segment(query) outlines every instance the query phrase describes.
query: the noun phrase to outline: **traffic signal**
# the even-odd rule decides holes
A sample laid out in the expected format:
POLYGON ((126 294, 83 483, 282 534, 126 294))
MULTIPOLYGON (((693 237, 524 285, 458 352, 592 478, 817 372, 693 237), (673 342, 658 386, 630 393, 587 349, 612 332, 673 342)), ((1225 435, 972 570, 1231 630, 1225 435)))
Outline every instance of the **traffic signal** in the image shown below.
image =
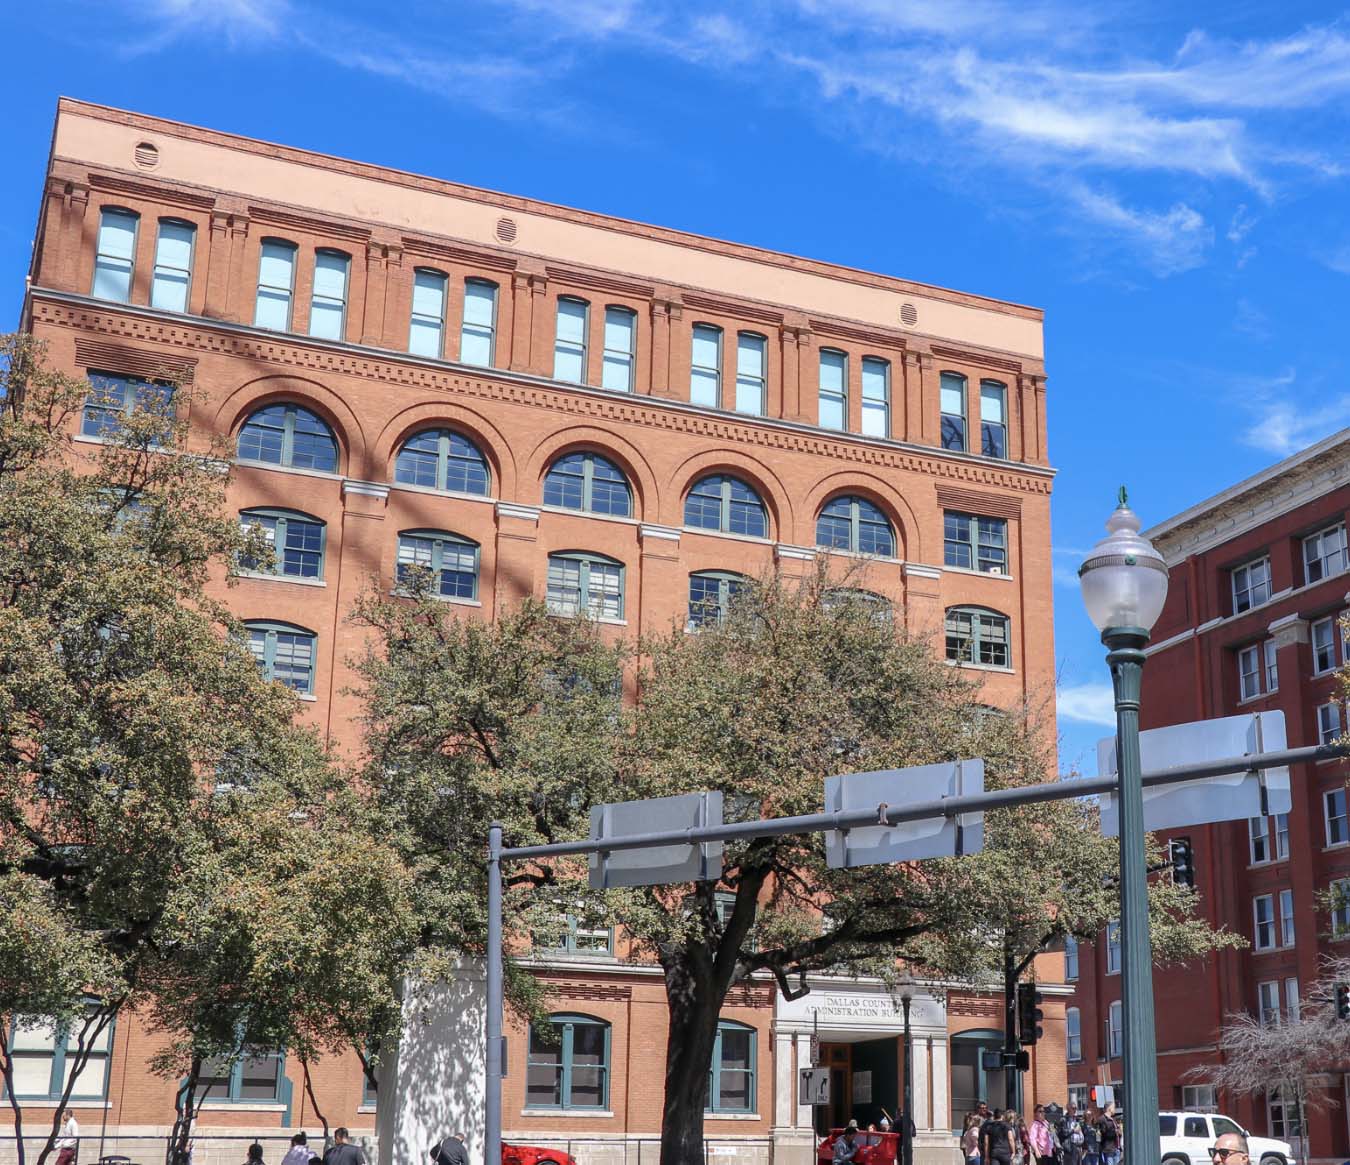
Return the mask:
POLYGON ((1334 988, 1336 1013, 1338 1020, 1350 1020, 1350 985, 1338 984, 1334 988))
POLYGON ((1034 1045, 1044 1032, 1040 1025, 1043 1018, 1043 1011, 1038 1007, 1044 998, 1032 983, 1022 983, 1017 985, 1017 1004, 1019 1037, 1022 1045, 1034 1045))
POLYGON ((1173 883, 1190 888, 1195 887, 1195 875, 1192 842, 1189 837, 1173 838, 1169 843, 1173 883))

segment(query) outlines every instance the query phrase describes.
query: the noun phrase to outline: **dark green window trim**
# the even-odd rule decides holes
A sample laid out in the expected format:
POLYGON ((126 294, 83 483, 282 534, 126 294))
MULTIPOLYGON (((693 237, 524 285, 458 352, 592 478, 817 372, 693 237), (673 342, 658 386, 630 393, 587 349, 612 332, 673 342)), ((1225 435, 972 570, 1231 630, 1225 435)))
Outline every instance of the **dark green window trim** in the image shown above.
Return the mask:
MULTIPOLYGON (((76 1041, 78 1032, 73 1024, 64 1024, 57 1028, 48 1050, 15 1050, 15 1041, 20 1019, 37 1017, 15 1017, 9 1022, 7 1047, 15 1063, 15 1075, 19 1075, 17 1061, 50 1059, 49 1082, 47 1092, 17 1092, 18 1101, 59 1101, 65 1086, 65 1067, 67 1056, 77 1053, 76 1041)), ((104 1102, 108 1097, 110 1066, 116 1022, 114 1015, 100 1037, 103 1048, 92 1051, 70 1097, 71 1104, 85 1101, 104 1102), (102 1064, 102 1090, 97 1092, 82 1090, 81 1082, 86 1086, 97 1077, 96 1066, 102 1064)), ((0 1082, 0 1099, 8 1100, 8 1089, 0 1082)))
POLYGON ((554 1032, 558 1042, 546 1045, 532 1029, 527 1064, 526 1107, 530 1109, 575 1110, 603 1110, 608 1108, 611 1055, 611 1026, 606 1022, 584 1015, 561 1014, 550 1017, 549 1023, 560 1031, 554 1032), (573 1063, 577 1028, 600 1029, 603 1033, 603 1048, 601 1064, 579 1066, 586 1068, 599 1068, 600 1085, 598 1103, 575 1103, 572 1098, 574 1071, 578 1066, 573 1063), (540 1075, 558 1074, 558 1082, 554 1090, 559 1098, 558 1102, 541 1102, 530 1097, 530 1078, 532 1068, 540 1075), (555 1051, 557 1059, 551 1059, 555 1051))
POLYGON ((249 519, 264 519, 272 523, 274 553, 271 568, 265 571, 254 560, 242 559, 239 566, 242 570, 284 577, 323 580, 326 549, 326 522, 303 512, 272 508, 255 508, 240 512, 241 524, 246 531, 251 525, 265 525, 264 521, 251 523, 249 519))
POLYGON ((723 1020, 719 1022, 710 1064, 705 1112, 716 1114, 741 1114, 757 1112, 757 1032, 753 1027, 731 1021, 723 1020), (724 1035, 729 1033, 748 1037, 747 1068, 727 1068, 724 1064, 724 1035), (724 1076, 740 1076, 746 1078, 745 1103, 721 1104, 721 1093, 724 1076))

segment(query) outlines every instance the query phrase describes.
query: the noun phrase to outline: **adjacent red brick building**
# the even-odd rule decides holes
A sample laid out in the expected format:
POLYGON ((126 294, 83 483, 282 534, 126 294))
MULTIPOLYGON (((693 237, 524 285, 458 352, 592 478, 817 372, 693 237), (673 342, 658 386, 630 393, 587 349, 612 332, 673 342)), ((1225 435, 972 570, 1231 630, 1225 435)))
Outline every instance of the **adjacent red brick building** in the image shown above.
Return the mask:
MULTIPOLYGON (((98 379, 113 400, 130 409, 147 380, 170 376, 189 386, 193 440, 220 443, 234 460, 230 504, 276 538, 278 573, 248 577, 226 593, 267 673, 298 691, 306 714, 337 750, 360 750, 349 662, 362 640, 345 616, 363 586, 393 586, 399 563, 422 562, 438 572, 442 598, 476 619, 533 594, 564 616, 583 608, 624 636, 686 623, 746 574, 807 571, 820 552, 866 563, 860 586, 982 682, 991 705, 1050 699, 1054 680, 1042 319, 1040 310, 71 101, 60 102, 23 318, 62 368, 98 379)), ((579 1136, 616 1148, 659 1127, 664 1019, 659 978, 617 956, 613 935, 580 933, 538 963, 557 989, 565 1041, 558 1060, 514 1054, 505 1096, 508 1137, 579 1136)), ((811 1113, 791 1093, 810 1023, 752 983, 729 1006, 710 1132, 748 1160, 810 1146, 811 1113)), ((916 1060, 917 1121, 934 1148, 946 1152, 955 1110, 989 1089, 978 1051, 1001 1042, 997 1001, 959 995, 927 1007, 916 1060)), ((155 1136, 172 1120, 172 1086, 145 1070, 157 1038, 124 1016, 112 1038, 106 1077, 79 1106, 84 1125, 155 1136)), ((200 1130, 315 1128, 296 1066, 279 1054, 248 1061, 220 1085, 200 1130)), ((836 985, 830 1031, 847 1084, 862 1097, 861 1040, 888 1099, 897 1087, 899 1013, 870 986, 836 985)), ((354 1059, 319 1064, 316 1089, 331 1121, 369 1133, 374 1111, 354 1059)), ((1062 1095, 1062 1021, 1052 1007, 1033 1092, 1062 1095)), ((31 1076, 59 1080, 59 1048, 34 1049, 31 1076)), ((86 409, 76 441, 98 441, 101 414, 86 409)), ((33 1084, 34 1116, 51 1100, 33 1084)))
MULTIPOLYGON (((1346 728, 1337 672, 1348 656, 1338 621, 1350 600, 1345 521, 1350 505, 1350 430, 1343 431, 1146 531, 1172 572, 1167 602, 1149 646, 1140 721, 1147 728, 1264 710, 1282 710, 1291 748, 1333 739, 1346 728)), ((1347 815, 1346 765, 1333 761, 1293 768, 1293 811, 1285 815, 1173 831, 1192 840, 1196 881, 1208 922, 1240 934, 1251 944, 1186 967, 1155 970, 1160 1099, 1164 1107, 1219 1107, 1254 1132, 1288 1139, 1297 1135, 1296 1116, 1277 1093, 1256 1099, 1215 1095, 1185 1073, 1216 1058, 1216 1038, 1225 1014, 1246 1011, 1273 1023, 1295 1011, 1320 973, 1322 956, 1350 954, 1350 915, 1325 910, 1322 897, 1338 879, 1350 878, 1350 819, 1347 815)), ((1077 952, 1077 984, 1069 1020, 1081 1034, 1070 1039, 1069 1081, 1079 1089, 1119 1079, 1119 947, 1104 939, 1077 952)), ((1343 1161, 1349 1151, 1347 1071, 1322 1082, 1342 1106, 1310 1117, 1311 1146, 1317 1157, 1343 1161)))

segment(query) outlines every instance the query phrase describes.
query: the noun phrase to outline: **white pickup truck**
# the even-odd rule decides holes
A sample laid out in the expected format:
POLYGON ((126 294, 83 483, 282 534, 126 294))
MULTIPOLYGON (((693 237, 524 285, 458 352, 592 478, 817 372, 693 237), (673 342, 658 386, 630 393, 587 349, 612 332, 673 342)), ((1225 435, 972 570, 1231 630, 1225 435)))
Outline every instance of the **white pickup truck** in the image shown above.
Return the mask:
POLYGON ((1295 1158, 1291 1145, 1284 1141, 1252 1136, 1233 1120, 1222 1115, 1178 1111, 1159 1113, 1162 1165, 1211 1165, 1208 1150, 1220 1135, 1234 1133, 1248 1137, 1251 1165, 1293 1165, 1295 1158))

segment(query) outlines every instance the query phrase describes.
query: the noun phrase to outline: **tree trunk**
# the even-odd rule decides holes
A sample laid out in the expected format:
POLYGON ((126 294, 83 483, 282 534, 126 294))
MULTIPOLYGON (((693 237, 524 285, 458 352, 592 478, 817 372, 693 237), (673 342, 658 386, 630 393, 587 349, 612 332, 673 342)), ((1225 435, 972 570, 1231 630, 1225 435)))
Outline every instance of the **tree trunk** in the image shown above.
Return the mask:
POLYGON ((323 1131, 323 1141, 325 1153, 329 1145, 329 1122, 318 1104, 312 1084, 312 1080, 307 1057, 301 1057, 304 1088, 316 1116, 320 1120, 323 1131))
POLYGON ((660 1165, 705 1165, 703 1131, 709 1068, 725 989, 717 985, 711 963, 690 958, 690 952, 682 949, 665 964, 665 978, 669 1011, 669 1029, 666 1056, 665 1094, 662 1121, 660 1165))
POLYGON ((17 1165, 26 1165, 26 1158, 23 1137, 22 1112, 19 1102, 15 1096, 12 1061, 8 1052, 8 1041, 0 1037, 0 1074, 3 1078, 6 1094, 9 1099, 14 1121, 14 1130, 17 1158, 17 1165))
POLYGON ((77 1036, 77 1047, 75 1057, 67 1072, 62 1094, 53 1112, 52 1122, 47 1139, 39 1153, 36 1165, 45 1165, 55 1147, 55 1142, 60 1134, 62 1114, 68 1109, 75 1085, 88 1062, 94 1045, 111 1022, 121 1004, 120 1000, 109 1006, 102 1006, 88 1013, 77 1036))

